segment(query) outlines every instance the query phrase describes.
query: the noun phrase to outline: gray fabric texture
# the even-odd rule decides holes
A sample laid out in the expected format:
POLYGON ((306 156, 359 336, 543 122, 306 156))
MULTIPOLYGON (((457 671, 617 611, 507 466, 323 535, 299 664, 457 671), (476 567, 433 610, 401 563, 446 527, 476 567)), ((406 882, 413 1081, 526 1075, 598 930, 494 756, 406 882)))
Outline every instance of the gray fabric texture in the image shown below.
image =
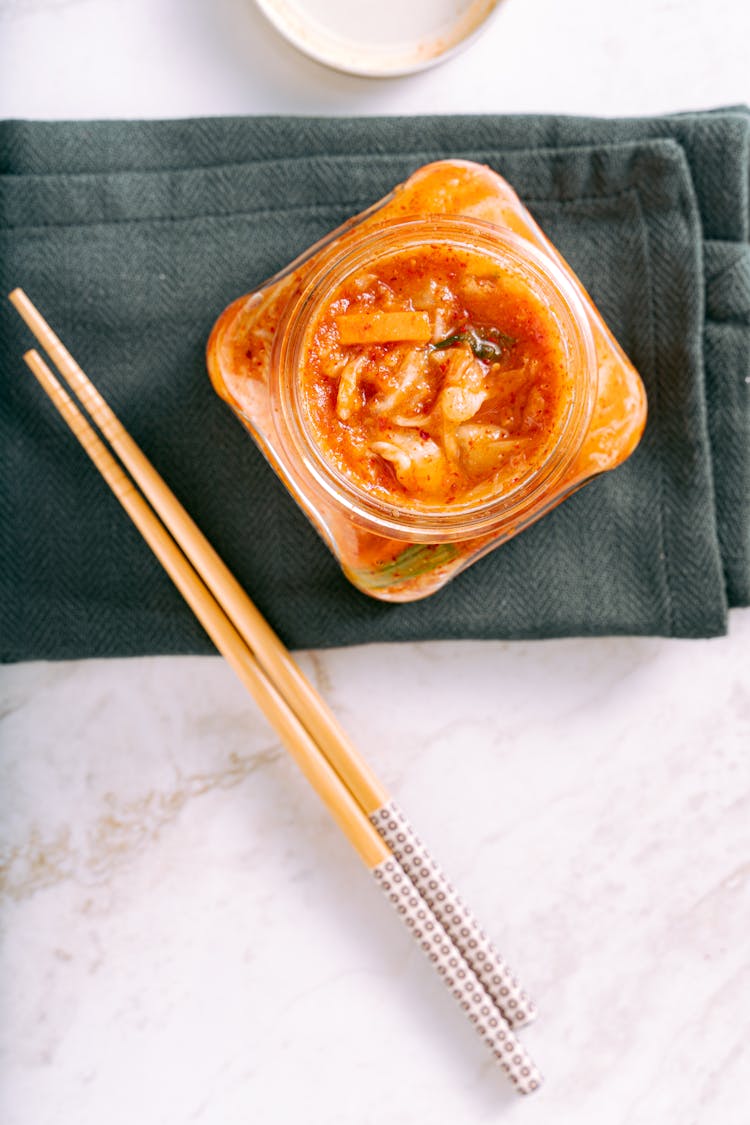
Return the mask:
MULTIPOLYGON (((750 115, 743 108, 638 121, 546 117, 446 117, 370 119, 256 118, 162 122, 0 123, 0 268, 3 290, 25 288, 289 646, 306 647, 427 638, 517 638, 607 634, 716 635, 726 630, 728 608, 750 603, 750 115), (596 480, 531 528, 475 565, 435 596, 409 606, 379 603, 354 590, 234 417, 212 392, 205 370, 205 342, 218 312, 344 219, 378 199, 422 163, 450 155, 486 162, 507 178, 580 276, 646 383, 651 413, 641 446, 624 466, 596 480)), ((0 306, 0 538, 0 658, 6 661, 211 651, 211 644, 21 361, 31 339, 8 302, 0 306)))

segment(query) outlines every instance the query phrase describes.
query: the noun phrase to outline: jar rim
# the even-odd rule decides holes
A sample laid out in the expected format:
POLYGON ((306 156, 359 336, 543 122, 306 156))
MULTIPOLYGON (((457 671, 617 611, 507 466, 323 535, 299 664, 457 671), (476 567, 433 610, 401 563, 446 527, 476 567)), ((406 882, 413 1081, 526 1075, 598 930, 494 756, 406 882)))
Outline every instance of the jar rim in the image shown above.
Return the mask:
POLYGON ((510 229, 470 217, 433 214, 391 222, 382 222, 362 231, 355 228, 329 246, 286 311, 274 344, 273 378, 270 390, 275 425, 291 438, 298 464, 325 492, 330 501, 374 532, 415 541, 450 541, 493 532, 505 524, 523 520, 525 514, 553 493, 580 449, 592 412, 598 384, 596 354, 591 325, 578 290, 557 262, 510 229), (371 494, 336 469, 327 459, 305 424, 301 400, 301 381, 297 378, 307 326, 338 285, 364 263, 435 242, 483 253, 513 267, 549 306, 568 352, 568 364, 573 376, 570 400, 556 439, 541 465, 521 477, 512 488, 471 503, 431 506, 412 503, 403 507, 371 494))

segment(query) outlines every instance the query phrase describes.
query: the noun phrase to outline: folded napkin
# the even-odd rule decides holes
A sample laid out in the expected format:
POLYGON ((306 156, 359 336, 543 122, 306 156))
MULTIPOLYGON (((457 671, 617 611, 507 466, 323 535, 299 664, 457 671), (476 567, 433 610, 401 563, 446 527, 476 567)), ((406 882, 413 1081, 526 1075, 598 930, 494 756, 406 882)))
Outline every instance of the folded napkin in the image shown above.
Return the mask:
MULTIPOLYGON (((735 110, 663 118, 613 121, 542 117, 467 117, 343 120, 267 118, 167 122, 7 123, 0 125, 0 220, 2 293, 20 284, 42 311, 288 645, 304 647, 425 638, 508 638, 603 634, 715 635, 725 631, 728 607, 750 603, 750 271, 749 222, 750 114, 735 110), (408 606, 379 603, 354 590, 234 417, 210 390, 203 352, 212 323, 228 301, 251 289, 324 233, 377 199, 421 164, 450 155, 486 162, 508 179, 580 276, 646 382, 651 413, 641 446, 623 467, 596 480, 538 523, 426 600, 408 606)), ((20 359, 31 337, 5 300, 0 308, 1 490, 0 658, 8 660, 210 651, 210 644, 90 463, 53 411, 20 359)))

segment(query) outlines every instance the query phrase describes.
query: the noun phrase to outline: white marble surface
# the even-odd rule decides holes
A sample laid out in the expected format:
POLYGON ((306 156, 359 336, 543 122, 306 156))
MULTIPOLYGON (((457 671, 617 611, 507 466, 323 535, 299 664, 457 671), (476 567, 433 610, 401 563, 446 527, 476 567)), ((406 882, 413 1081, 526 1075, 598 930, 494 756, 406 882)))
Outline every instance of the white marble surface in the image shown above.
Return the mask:
MULTIPOLYGON (((0 1120, 5 1125, 180 1125, 187 1122, 337 1125, 521 1121, 534 1125, 743 1125, 750 1121, 750 814, 750 611, 733 613, 729 637, 711 642, 617 639, 525 644, 424 644, 307 654, 301 660, 456 880, 539 1002, 540 1018, 523 1036, 546 1074, 545 1089, 527 1101, 513 1095, 292 767, 227 668, 214 658, 20 665, 0 672, 0 819, 5 860, 0 967, 0 1120)), ((0 0, 0 114, 4 116, 151 116, 254 112, 381 112, 561 110, 610 114, 656 112, 750 100, 750 14, 745 0, 635 0, 626 7, 581 0, 508 0, 483 40, 443 68, 386 84, 331 74, 293 53, 239 0, 0 0)))

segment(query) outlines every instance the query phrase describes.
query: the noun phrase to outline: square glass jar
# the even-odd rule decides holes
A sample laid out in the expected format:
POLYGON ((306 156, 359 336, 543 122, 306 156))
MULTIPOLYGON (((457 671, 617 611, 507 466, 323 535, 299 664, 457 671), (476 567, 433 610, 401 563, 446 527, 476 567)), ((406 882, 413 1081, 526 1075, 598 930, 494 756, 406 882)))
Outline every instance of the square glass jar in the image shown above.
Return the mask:
POLYGON ((208 366, 213 385, 238 416, 339 561, 347 578, 364 593, 388 601, 412 601, 432 594, 464 568, 529 525, 591 478, 620 464, 635 449, 646 422, 646 400, 642 382, 578 280, 507 183, 490 168, 464 161, 441 161, 423 167, 372 208, 336 230, 250 294, 237 299, 220 316, 208 342, 208 366), (483 312, 474 321, 471 291, 483 312))

